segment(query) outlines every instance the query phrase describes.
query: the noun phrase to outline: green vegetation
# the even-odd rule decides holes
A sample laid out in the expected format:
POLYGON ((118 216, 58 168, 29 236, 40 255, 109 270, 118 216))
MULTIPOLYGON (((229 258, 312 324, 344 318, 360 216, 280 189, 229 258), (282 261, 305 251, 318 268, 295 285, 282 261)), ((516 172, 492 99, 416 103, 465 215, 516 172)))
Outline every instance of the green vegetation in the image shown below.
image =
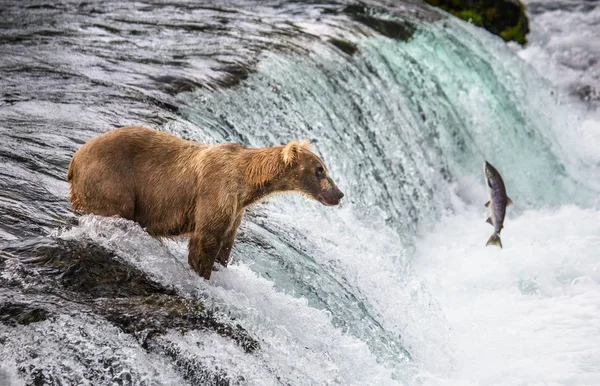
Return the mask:
POLYGON ((528 20, 523 3, 517 0, 424 0, 429 4, 440 8, 453 15, 483 28, 507 41, 514 41, 520 44, 527 44, 526 36, 529 31, 528 20))
POLYGON ((518 23, 514 27, 510 27, 500 32, 500 36, 506 41, 515 41, 522 45, 526 44, 526 34, 529 30, 528 25, 528 20, 525 14, 524 6, 521 5, 523 11, 519 19, 518 23))
POLYGON ((482 16, 478 13, 472 10, 465 10, 457 11, 451 10, 448 12, 477 26, 481 27, 483 26, 482 21, 482 16))

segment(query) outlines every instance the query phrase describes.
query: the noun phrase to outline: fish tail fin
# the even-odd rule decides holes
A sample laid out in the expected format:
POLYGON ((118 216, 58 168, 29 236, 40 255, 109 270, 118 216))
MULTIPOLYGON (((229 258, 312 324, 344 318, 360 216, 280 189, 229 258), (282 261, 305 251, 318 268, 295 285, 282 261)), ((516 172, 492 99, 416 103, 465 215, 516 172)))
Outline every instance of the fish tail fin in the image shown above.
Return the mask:
POLYGON ((495 234, 492 234, 487 242, 486 246, 493 245, 500 246, 498 247, 502 248, 502 245, 500 237, 498 234, 494 233, 495 234))

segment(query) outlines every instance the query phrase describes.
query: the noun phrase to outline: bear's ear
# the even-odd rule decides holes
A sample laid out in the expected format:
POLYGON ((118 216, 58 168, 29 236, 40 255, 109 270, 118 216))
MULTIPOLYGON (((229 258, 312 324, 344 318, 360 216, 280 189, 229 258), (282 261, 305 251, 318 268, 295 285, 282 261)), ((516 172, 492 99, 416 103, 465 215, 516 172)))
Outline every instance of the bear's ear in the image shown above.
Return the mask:
POLYGON ((292 165, 297 159, 300 145, 295 141, 290 141, 284 148, 282 152, 282 158, 285 165, 288 166, 292 165))
POLYGON ((305 139, 300 142, 299 146, 307 150, 311 150, 310 145, 310 141, 306 139, 305 139))

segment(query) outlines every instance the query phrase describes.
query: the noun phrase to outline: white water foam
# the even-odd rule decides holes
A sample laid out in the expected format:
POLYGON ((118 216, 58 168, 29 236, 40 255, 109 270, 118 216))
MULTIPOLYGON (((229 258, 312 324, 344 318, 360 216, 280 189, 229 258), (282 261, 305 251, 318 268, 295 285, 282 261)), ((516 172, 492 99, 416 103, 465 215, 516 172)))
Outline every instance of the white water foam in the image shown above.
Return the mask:
POLYGON ((0 385, 23 386, 25 385, 25 382, 19 378, 17 365, 14 360, 5 360, 0 366, 0 385))
POLYGON ((446 379, 446 384, 515 385, 533 384, 588 385, 600 384, 600 268, 600 211, 572 206, 565 206, 558 209, 527 211, 515 218, 508 216, 502 235, 504 249, 484 246, 493 228, 484 222, 486 209, 466 211, 454 216, 445 217, 436 228, 421 239, 413 263, 416 273, 425 279, 428 287, 438 301, 451 328, 450 341, 456 352, 454 372, 446 379))
MULTIPOLYGON (((600 8, 600 4, 583 0, 550 0, 546 1, 526 0, 527 6, 536 11, 529 15, 531 23, 531 31, 528 37, 528 44, 524 47, 516 49, 519 56, 534 67, 540 75, 549 80, 566 94, 573 93, 579 97, 566 98, 561 94, 562 103, 569 109, 570 121, 576 123, 569 125, 570 132, 560 138, 564 142, 570 142, 566 147, 576 150, 583 163, 600 165, 600 80, 600 8), (584 104, 576 99, 581 99, 590 103, 584 104)), ((597 179, 600 180, 600 172, 597 179)))
POLYGON ((597 98, 600 102, 600 38, 600 5, 596 2, 581 0, 525 0, 529 10, 531 32, 528 36, 528 45, 518 51, 519 55, 536 68, 538 72, 562 88, 575 90, 584 86, 593 86, 587 98, 597 98))
MULTIPOLYGON (((173 332, 166 337, 180 348, 201 359, 203 364, 214 369, 226 369, 228 374, 250 380, 260 379, 259 375, 268 369, 280 378, 289 380, 293 384, 398 384, 394 379, 393 368, 379 363, 364 341, 352 337, 333 325, 329 311, 316 309, 309 305, 307 299, 294 297, 277 290, 272 282, 252 271, 246 263, 240 262, 213 274, 210 283, 200 279, 187 267, 187 251, 184 244, 167 240, 162 246, 148 235, 135 223, 125 220, 113 218, 108 219, 95 216, 83 216, 79 226, 63 233, 59 237, 80 239, 89 238, 116 251, 122 257, 147 272, 166 285, 172 285, 189 295, 201 296, 209 305, 218 307, 226 320, 232 318, 259 340, 261 347, 260 352, 252 356, 246 355, 221 338, 212 338, 218 345, 213 347, 206 343, 192 347, 188 341, 188 335, 192 341, 203 341, 193 332, 182 337, 173 332), (218 354, 210 354, 211 350, 218 351, 225 350, 237 353, 235 357, 241 364, 233 366, 231 361, 221 361, 218 354)), ((264 378, 257 384, 276 383, 264 378)))
POLYGON ((41 322, 19 327, 18 333, 0 324, 0 333, 10 337, 3 343, 2 362, 0 369, 0 381, 5 377, 9 385, 19 385, 16 375, 17 369, 30 365, 41 370, 39 374, 41 384, 69 384, 69 379, 76 379, 85 384, 85 379, 95 376, 103 380, 103 384, 118 380, 123 384, 129 384, 133 381, 150 385, 183 384, 183 380, 174 370, 169 361, 159 355, 147 353, 132 336, 123 332, 118 328, 105 321, 83 313, 75 315, 59 315, 41 322), (44 372, 52 375, 50 379, 44 376, 44 372), (13 362, 17 367, 8 367, 13 362), (49 357, 54 360, 48 362, 49 357))

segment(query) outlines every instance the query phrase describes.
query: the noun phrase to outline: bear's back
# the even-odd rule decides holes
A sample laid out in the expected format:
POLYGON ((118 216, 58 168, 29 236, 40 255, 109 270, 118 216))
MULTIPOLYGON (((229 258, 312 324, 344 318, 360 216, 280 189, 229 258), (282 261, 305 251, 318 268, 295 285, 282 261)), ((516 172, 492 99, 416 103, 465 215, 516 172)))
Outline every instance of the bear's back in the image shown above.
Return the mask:
POLYGON ((71 162, 68 177, 71 184, 71 201, 75 210, 82 213, 91 213, 107 216, 115 215, 136 221, 154 235, 174 235, 188 232, 193 229, 192 219, 197 191, 196 161, 200 155, 211 146, 184 140, 172 135, 158 131, 141 127, 123 127, 106 133, 91 140, 82 146, 75 154, 71 162))

